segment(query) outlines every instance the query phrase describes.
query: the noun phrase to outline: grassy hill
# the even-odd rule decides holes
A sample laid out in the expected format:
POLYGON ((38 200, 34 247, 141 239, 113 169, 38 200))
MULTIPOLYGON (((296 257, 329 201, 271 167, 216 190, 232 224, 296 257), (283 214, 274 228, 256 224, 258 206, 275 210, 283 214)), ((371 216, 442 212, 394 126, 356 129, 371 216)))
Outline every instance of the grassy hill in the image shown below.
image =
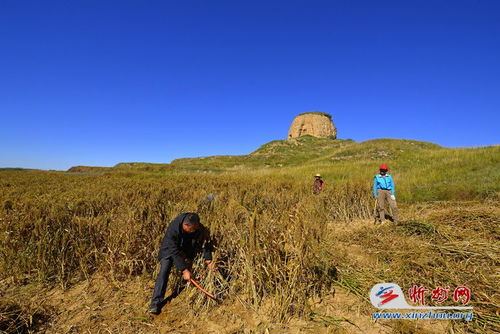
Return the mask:
POLYGON ((409 202, 430 200, 499 198, 500 177, 500 146, 473 148, 445 148, 433 143, 412 140, 396 139, 379 139, 357 142, 350 140, 318 138, 305 136, 296 139, 288 140, 278 140, 267 143, 248 155, 220 156, 175 159, 169 164, 131 163, 120 163, 111 168, 93 167, 72 167, 69 172, 104 173, 126 173, 142 177, 146 174, 155 174, 159 176, 167 174, 204 173, 244 173, 268 175, 285 175, 300 182, 304 181, 309 182, 312 175, 321 173, 328 184, 340 184, 350 180, 369 184, 379 165, 384 163, 389 165, 398 186, 398 197, 409 202))
POLYGON ((305 136, 297 139, 287 140, 279 140, 273 141, 262 146, 255 151, 247 155, 235 156, 217 156, 198 158, 186 158, 173 160, 171 164, 178 168, 197 170, 220 171, 233 169, 281 167, 296 166, 332 153, 343 147, 355 143, 350 140, 339 140, 316 138, 309 136, 305 136))
POLYGON ((423 150, 436 150, 442 148, 435 144, 410 140, 380 139, 357 143, 351 140, 320 138, 309 136, 305 136, 295 139, 273 141, 262 146, 248 155, 236 156, 215 156, 211 157, 179 159, 172 161, 172 165, 181 168, 196 168, 209 170, 211 168, 227 169, 237 167, 247 167, 251 168, 260 167, 284 167, 295 166, 326 161, 330 162, 348 160, 352 161, 386 159, 396 159, 404 152, 412 152, 419 153, 423 150))
MULTIPOLYGON (((89 332, 152 333, 178 332, 183 333, 280 333, 299 332, 322 333, 486 333, 500 330, 498 315, 498 272, 500 246, 500 146, 453 149, 419 141, 382 139, 360 142, 303 137, 296 140, 270 142, 248 155, 179 159, 170 164, 124 163, 108 168, 78 166, 67 172, 24 170, 0 170, 0 331, 16 332, 79 333, 89 332), (182 211, 199 211, 203 222, 209 227, 217 247, 214 256, 220 267, 216 273, 207 272, 200 261, 194 265, 194 273, 207 289, 217 294, 221 302, 208 300, 191 286, 184 287, 177 272, 173 272, 167 295, 182 291, 169 302, 160 316, 152 318, 145 314, 158 268, 156 258, 158 246, 169 221, 182 211), (473 290, 474 321, 374 320, 370 316, 377 310, 366 299, 374 283, 396 282, 407 291, 414 283, 428 287, 466 285, 473 290), (395 179, 401 222, 397 225, 374 225, 371 181, 380 163, 388 163, 395 179), (311 194, 312 175, 323 174, 327 187, 318 197, 311 194), (210 206, 202 200, 210 192, 218 195, 210 206)), ((450 298, 444 305, 456 306, 450 298)), ((434 306, 428 295, 427 305, 434 306)))

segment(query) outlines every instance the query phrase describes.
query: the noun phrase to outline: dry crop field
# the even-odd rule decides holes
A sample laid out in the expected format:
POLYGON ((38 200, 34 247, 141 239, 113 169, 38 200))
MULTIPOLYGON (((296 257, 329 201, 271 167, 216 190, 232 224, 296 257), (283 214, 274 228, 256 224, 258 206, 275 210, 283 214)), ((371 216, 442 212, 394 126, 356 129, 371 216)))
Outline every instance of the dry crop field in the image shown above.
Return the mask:
POLYGON ((399 202, 401 219, 399 224, 374 225, 371 179, 363 177, 368 171, 360 172, 347 180, 339 178, 328 184, 322 195, 312 196, 308 166, 287 170, 249 170, 218 173, 187 171, 165 173, 121 170, 98 173, 77 173, 6 170, 0 171, 0 331, 11 333, 275 333, 302 332, 325 333, 487 333, 499 330, 499 219, 498 192, 491 191, 479 198, 473 188, 470 196, 431 200, 411 196, 412 181, 399 180, 408 199, 399 202), (174 270, 167 295, 174 294, 161 315, 153 318, 146 314, 157 269, 156 257, 160 241, 169 221, 182 211, 198 211, 204 224, 209 227, 216 246, 217 272, 209 272, 198 262, 193 272, 205 288, 220 297, 218 302, 207 299, 194 288, 183 284, 174 270), (467 285, 472 291, 473 321, 434 321, 372 320, 371 315, 375 310, 368 301, 368 291, 378 282, 396 282, 405 289, 417 284, 431 287, 467 285), (209 205, 201 200, 210 193, 218 195, 209 205))

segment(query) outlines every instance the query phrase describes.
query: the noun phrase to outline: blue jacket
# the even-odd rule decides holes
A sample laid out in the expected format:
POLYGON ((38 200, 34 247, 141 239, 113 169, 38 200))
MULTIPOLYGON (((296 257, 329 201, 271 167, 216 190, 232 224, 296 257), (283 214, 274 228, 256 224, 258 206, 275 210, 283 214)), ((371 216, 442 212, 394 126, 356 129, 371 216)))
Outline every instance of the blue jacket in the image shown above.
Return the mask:
POLYGON ((395 189, 394 182, 391 175, 390 174, 386 174, 384 178, 381 174, 377 174, 374 178, 373 191, 375 199, 377 196, 377 191, 378 189, 389 190, 391 191, 391 195, 395 195, 395 189))

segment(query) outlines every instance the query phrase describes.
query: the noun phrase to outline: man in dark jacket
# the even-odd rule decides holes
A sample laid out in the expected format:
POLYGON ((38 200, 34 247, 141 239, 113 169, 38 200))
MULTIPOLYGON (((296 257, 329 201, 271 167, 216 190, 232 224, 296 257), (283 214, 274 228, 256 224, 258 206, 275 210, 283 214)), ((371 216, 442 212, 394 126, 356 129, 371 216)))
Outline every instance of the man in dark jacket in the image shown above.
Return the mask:
POLYGON ((162 240, 159 252, 158 259, 160 263, 160 271, 157 278, 154 289, 151 305, 148 312, 154 314, 159 314, 166 290, 169 276, 173 263, 182 274, 184 280, 189 281, 191 278, 191 265, 198 252, 203 252, 205 262, 211 270, 215 268, 212 259, 212 246, 208 229, 200 223, 200 219, 197 213, 183 213, 177 217, 170 223, 162 240))

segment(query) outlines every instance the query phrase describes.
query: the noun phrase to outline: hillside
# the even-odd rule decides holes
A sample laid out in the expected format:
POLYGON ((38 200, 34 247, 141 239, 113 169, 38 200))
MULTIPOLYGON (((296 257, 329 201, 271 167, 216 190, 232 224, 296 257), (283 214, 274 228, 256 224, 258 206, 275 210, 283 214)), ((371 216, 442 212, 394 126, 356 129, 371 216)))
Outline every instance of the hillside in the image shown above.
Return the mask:
MULTIPOLYGON (((500 146, 454 150, 429 143, 406 140, 380 139, 362 142, 302 137, 293 141, 274 141, 245 156, 233 156, 179 159, 169 164, 123 163, 110 168, 75 167, 71 172, 28 170, 0 170, 0 332, 93 333, 366 333, 487 333, 499 330, 497 268, 500 257, 499 203, 500 195, 500 146), (160 316, 151 317, 145 313, 158 269, 156 258, 158 247, 168 222, 181 212, 198 211, 217 245, 214 255, 220 268, 216 273, 207 272, 200 261, 195 264, 194 273, 206 289, 217 294, 219 302, 208 300, 191 286, 184 286, 174 269, 167 294, 170 298, 160 316), (428 287, 465 285, 472 289, 473 320, 373 320, 372 313, 376 311, 367 299, 370 288, 378 282, 398 282, 405 290, 416 284, 428 287), (401 220, 398 224, 374 225, 371 180, 380 163, 389 164, 395 181, 401 220), (320 196, 311 195, 312 176, 318 172, 325 176, 326 188, 320 196), (202 198, 212 193, 219 196, 208 206, 202 198)), ((454 305, 451 299, 444 305, 454 305)))
POLYGON ((169 164, 135 163, 120 163, 111 168, 78 166, 70 168, 69 172, 90 173, 126 173, 130 175, 148 173, 160 175, 193 173, 257 173, 271 175, 283 175, 300 180, 307 180, 316 173, 321 173, 328 183, 340 184, 350 179, 363 179, 369 183, 379 164, 389 164, 398 182, 398 193, 402 200, 414 201, 460 199, 498 198, 500 179, 500 146, 472 148, 445 148, 433 143, 412 140, 396 139, 377 139, 360 142, 350 140, 317 138, 309 136, 304 136, 293 140, 278 140, 267 143, 248 155, 218 156, 176 159, 169 164))
POLYGON ((335 152, 344 147, 355 144, 352 140, 337 140, 321 138, 317 138, 309 136, 304 136, 296 139, 273 141, 262 146, 253 152, 247 155, 235 156, 216 156, 200 158, 186 158, 173 160, 171 165, 180 168, 199 170, 225 170, 247 168, 263 168, 276 167, 297 166, 306 163, 312 159, 316 159, 335 152))
POLYGON ((354 161, 384 159, 395 159, 404 152, 409 153, 414 152, 418 153, 424 150, 435 150, 441 148, 437 144, 408 140, 386 139, 373 140, 357 143, 351 140, 319 138, 304 136, 299 138, 287 140, 278 140, 267 143, 248 155, 238 156, 219 156, 200 158, 177 159, 172 161, 172 165, 181 168, 196 168, 203 169, 216 168, 225 169, 238 167, 242 168, 247 167, 281 167, 296 166, 330 160, 334 161, 349 160, 354 161))
MULTIPOLYGON (((349 160, 354 161, 384 159, 395 159, 405 153, 420 153, 424 150, 432 151, 442 149, 439 145, 420 141, 396 139, 377 139, 358 143, 351 140, 320 138, 309 136, 305 136, 287 140, 276 140, 263 145, 248 155, 226 155, 192 158, 181 158, 173 160, 170 164, 163 164, 140 162, 117 163, 112 169, 117 170, 129 170, 158 171, 166 169, 173 171, 178 170, 221 172, 248 168, 252 169, 259 168, 299 166, 313 162, 327 161, 331 160, 331 162, 349 160)), ((110 170, 110 167, 96 167, 77 166, 69 168, 68 172, 102 172, 110 170)))
POLYGON ((226 155, 192 158, 181 158, 173 160, 170 164, 164 164, 140 162, 117 163, 114 167, 97 167, 77 166, 69 168, 68 172, 100 172, 107 171, 111 168, 115 170, 129 170, 133 169, 147 171, 158 171, 163 169, 176 170, 203 171, 228 171, 232 169, 251 168, 287 167, 303 165, 308 163, 331 159, 332 161, 353 160, 395 159, 403 153, 420 153, 424 150, 436 150, 443 149, 439 145, 420 141, 396 139, 377 139, 358 143, 351 140, 320 138, 309 136, 304 136, 299 138, 284 140, 276 140, 263 145, 259 148, 247 155, 226 155))

